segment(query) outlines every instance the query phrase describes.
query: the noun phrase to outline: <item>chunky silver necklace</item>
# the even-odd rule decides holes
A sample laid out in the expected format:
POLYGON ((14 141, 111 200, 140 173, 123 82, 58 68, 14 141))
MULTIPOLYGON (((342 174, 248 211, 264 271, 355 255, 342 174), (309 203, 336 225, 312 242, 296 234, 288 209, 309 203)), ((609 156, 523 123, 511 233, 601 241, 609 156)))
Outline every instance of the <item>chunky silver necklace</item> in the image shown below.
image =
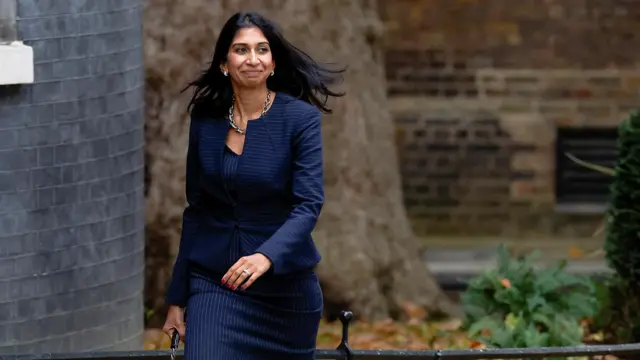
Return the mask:
MULTIPOLYGON (((230 108, 229 109, 229 115, 228 113, 229 122, 231 126, 236 132, 240 134, 244 134, 246 133, 246 129, 241 128, 235 123, 234 118, 234 110, 235 98, 235 94, 233 94, 232 97, 232 103, 230 108)), ((271 91, 268 91, 264 107, 259 118, 263 117, 267 111, 271 96, 271 91)))

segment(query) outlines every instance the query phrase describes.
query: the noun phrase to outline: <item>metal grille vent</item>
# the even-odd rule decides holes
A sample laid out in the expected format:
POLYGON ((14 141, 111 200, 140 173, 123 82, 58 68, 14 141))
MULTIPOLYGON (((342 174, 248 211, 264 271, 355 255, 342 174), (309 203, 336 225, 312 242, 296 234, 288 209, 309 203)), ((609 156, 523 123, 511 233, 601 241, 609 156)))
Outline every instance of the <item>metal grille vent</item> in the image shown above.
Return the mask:
POLYGON ((601 166, 611 167, 615 165, 617 154, 616 142, 617 138, 617 128, 559 128, 557 132, 556 179, 556 200, 558 204, 577 204, 600 205, 606 204, 609 193, 609 186, 612 181, 612 177, 576 163, 564 154, 568 153, 584 161, 601 166))

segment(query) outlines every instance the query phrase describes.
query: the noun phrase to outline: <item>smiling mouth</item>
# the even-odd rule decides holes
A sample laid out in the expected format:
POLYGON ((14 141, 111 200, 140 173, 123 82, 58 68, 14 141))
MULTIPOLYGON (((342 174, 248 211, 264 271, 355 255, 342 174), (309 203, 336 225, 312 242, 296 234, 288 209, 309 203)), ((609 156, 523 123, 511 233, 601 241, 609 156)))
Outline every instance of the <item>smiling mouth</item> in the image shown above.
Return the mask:
POLYGON ((251 77, 258 76, 263 72, 261 71, 244 71, 243 73, 248 76, 251 77))

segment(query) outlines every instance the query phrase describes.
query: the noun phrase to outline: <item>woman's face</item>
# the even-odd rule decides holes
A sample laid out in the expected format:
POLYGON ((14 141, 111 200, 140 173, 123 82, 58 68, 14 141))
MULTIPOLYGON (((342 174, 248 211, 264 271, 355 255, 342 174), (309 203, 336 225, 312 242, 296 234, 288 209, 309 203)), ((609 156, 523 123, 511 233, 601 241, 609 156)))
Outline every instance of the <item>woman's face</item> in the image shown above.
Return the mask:
POLYGON ((260 29, 256 27, 242 28, 237 31, 233 39, 227 55, 227 61, 221 65, 221 71, 226 71, 231 78, 232 82, 243 87, 255 87, 264 84, 275 67, 270 47, 268 41, 260 29))

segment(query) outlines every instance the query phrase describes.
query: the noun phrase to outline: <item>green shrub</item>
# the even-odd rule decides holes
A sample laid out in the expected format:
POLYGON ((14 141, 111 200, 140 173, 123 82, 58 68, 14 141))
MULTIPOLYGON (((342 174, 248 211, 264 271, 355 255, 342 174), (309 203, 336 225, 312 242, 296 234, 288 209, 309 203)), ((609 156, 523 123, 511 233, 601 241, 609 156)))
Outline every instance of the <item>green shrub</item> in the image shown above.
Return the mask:
POLYGON ((519 259, 512 258, 504 245, 499 250, 497 267, 486 271, 470 281, 468 288, 462 296, 462 302, 465 315, 463 324, 470 336, 488 347, 511 347, 568 346, 581 344, 583 340, 583 328, 580 321, 595 315, 599 309, 594 282, 588 277, 570 274, 565 269, 566 261, 560 261, 554 266, 538 270, 534 263, 541 253, 535 252, 519 259))
POLYGON ((593 331, 603 332, 606 343, 621 343, 640 342, 640 188, 640 111, 634 111, 618 125, 617 160, 613 169, 589 163, 577 158, 570 154, 566 154, 570 159, 581 165, 596 171, 613 176, 609 197, 608 207, 604 220, 604 227, 606 234, 604 250, 607 263, 616 273, 604 279, 598 285, 597 296, 602 307, 592 326, 593 331))
POLYGON ((601 296, 607 301, 595 324, 609 337, 609 342, 624 343, 640 341, 640 112, 634 110, 618 127, 618 139, 617 143, 618 157, 613 172, 613 181, 610 187, 609 203, 605 219, 605 256, 607 263, 615 272, 617 276, 608 280, 601 296))
POLYGON ((600 310, 590 325, 589 331, 594 334, 599 334, 600 342, 605 344, 636 343, 640 337, 640 314, 637 309, 640 309, 640 298, 631 292, 634 287, 626 281, 622 279, 616 274, 610 274, 601 278, 597 284, 597 296, 600 306, 600 310))
POLYGON ((634 110, 628 118, 619 125, 618 132, 618 158, 615 166, 613 183, 610 188, 609 206, 606 216, 605 228, 606 232, 605 250, 607 262, 621 278, 632 286, 638 286, 640 279, 640 243, 639 239, 640 229, 640 113, 634 110))

